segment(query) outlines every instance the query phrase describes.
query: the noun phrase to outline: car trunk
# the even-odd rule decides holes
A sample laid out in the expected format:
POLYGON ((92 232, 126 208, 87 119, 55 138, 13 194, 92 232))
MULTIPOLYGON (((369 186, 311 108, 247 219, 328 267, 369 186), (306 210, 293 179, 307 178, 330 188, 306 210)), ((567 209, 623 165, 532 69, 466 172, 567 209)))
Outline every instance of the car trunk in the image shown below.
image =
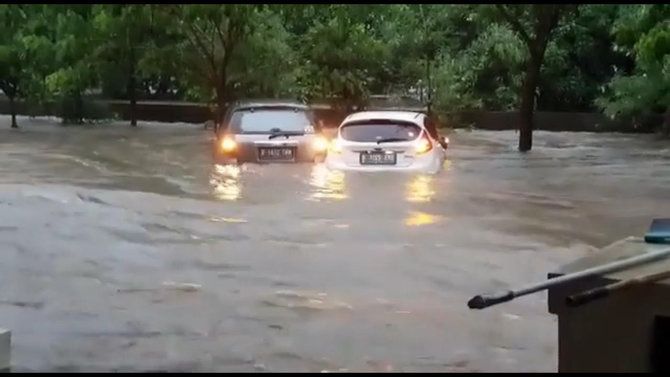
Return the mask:
POLYGON ((374 165, 405 167, 409 166, 413 163, 416 156, 415 142, 422 136, 423 130, 415 124, 407 122, 384 120, 371 120, 371 121, 348 123, 340 128, 340 138, 342 142, 342 159, 347 166, 355 167, 362 166, 376 166, 374 165))

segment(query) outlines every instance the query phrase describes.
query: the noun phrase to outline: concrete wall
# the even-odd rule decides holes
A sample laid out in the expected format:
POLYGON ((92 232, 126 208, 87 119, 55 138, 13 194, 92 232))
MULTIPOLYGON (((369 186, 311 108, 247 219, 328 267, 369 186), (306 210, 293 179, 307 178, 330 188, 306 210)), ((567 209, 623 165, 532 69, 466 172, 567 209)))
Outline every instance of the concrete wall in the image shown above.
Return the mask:
MULTIPOLYGON (((655 126, 659 124, 660 118, 647 117, 636 122, 629 120, 613 120, 600 113, 566 112, 555 112, 539 111, 534 113, 534 122, 536 129, 555 131, 579 131, 602 132, 614 131, 635 132, 651 132, 655 126)), ((446 114, 445 123, 455 128, 473 126, 480 129, 495 130, 517 129, 519 115, 518 112, 486 111, 463 111, 446 114)))

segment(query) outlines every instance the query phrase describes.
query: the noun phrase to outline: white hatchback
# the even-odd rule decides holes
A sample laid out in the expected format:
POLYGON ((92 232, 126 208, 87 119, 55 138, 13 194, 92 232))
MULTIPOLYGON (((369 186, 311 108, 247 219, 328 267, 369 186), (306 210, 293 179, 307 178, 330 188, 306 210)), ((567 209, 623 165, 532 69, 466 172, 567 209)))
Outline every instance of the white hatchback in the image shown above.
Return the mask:
POLYGON ((428 173, 437 173, 442 167, 446 158, 446 150, 448 146, 448 139, 438 135, 437 129, 430 124, 431 120, 423 113, 407 111, 365 111, 351 114, 343 120, 338 129, 337 135, 331 142, 325 161, 328 168, 338 170, 383 171, 416 171, 428 173))

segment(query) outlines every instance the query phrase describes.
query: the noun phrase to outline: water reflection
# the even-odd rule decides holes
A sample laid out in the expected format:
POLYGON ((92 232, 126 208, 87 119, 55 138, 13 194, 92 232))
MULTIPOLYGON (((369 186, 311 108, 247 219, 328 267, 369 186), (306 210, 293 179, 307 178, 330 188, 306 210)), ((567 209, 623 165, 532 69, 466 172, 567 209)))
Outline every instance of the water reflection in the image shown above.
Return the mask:
POLYGON ((408 183, 406 187, 406 200, 410 202, 428 202, 432 200, 435 195, 434 186, 434 180, 433 176, 425 175, 417 175, 410 181, 408 183))
POLYGON ((344 172, 335 170, 331 170, 322 164, 315 164, 312 169, 310 183, 313 186, 314 190, 310 196, 310 200, 318 200, 327 199, 342 200, 348 197, 345 192, 345 187, 344 172))
POLYGON ((221 217, 215 216, 213 216, 208 219, 212 222, 217 222, 236 223, 247 223, 248 221, 244 219, 228 218, 221 217))
POLYGON ((441 218, 438 216, 422 212, 411 212, 409 216, 405 220, 405 225, 410 226, 419 226, 431 224, 436 223, 441 218))
POLYGON ((242 187, 240 179, 240 167, 236 165, 219 165, 215 165, 210 178, 210 184, 213 188, 213 193, 216 198, 220 200, 235 201, 239 199, 241 195, 242 187))

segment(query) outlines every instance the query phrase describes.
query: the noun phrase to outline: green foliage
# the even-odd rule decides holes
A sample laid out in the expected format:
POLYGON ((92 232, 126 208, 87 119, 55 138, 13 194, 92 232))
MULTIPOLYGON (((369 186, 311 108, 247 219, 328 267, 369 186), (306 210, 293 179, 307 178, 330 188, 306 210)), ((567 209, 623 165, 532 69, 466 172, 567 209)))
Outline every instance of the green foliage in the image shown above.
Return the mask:
POLYGON ((236 59, 230 65, 230 79, 234 98, 296 98, 299 94, 299 89, 297 85, 297 79, 299 63, 297 53, 289 45, 291 36, 285 28, 279 15, 267 9, 261 9, 254 15, 256 26, 243 42, 236 59))
MULTIPOLYGON (((596 101, 606 114, 612 117, 636 115, 647 113, 661 113, 670 111, 670 6, 661 4, 652 5, 637 5, 626 8, 627 12, 621 12, 620 17, 614 25, 613 31, 620 48, 635 59, 635 68, 631 74, 617 74, 608 86, 606 93, 596 101)), ((666 131, 670 128, 670 124, 665 123, 666 131)))
POLYGON ((91 53, 96 43, 93 37, 91 24, 92 14, 92 8, 88 5, 71 5, 69 6, 57 6, 50 20, 53 24, 54 43, 53 48, 54 54, 53 59, 56 69, 45 77, 45 86, 50 99, 54 99, 59 105, 59 114, 65 123, 81 123, 85 120, 83 95, 86 90, 95 86, 95 63, 91 53))
MULTIPOLYGON (((97 91, 107 98, 163 98, 210 102, 222 108, 226 102, 243 98, 300 98, 313 101, 327 101, 344 110, 367 105, 371 94, 412 96, 442 112, 463 109, 511 110, 520 107, 520 92, 530 52, 527 41, 543 6, 487 5, 466 4, 308 5, 202 4, 168 5, 129 4, 69 5, 0 5, 0 90, 15 99, 43 105, 55 101, 65 121, 80 122, 87 118, 107 116, 92 114, 87 92, 97 91), (505 18, 500 7, 512 18, 505 18)), ((537 105, 540 110, 589 111, 600 107, 607 115, 618 116, 666 111, 669 97, 670 6, 664 4, 610 5, 587 4, 559 22, 546 46, 537 92, 537 105)))
POLYGON ((173 59, 179 63, 184 79, 190 86, 190 93, 201 98, 213 99, 218 105, 220 110, 233 98, 234 82, 235 73, 230 72, 231 63, 240 55, 240 48, 261 21, 257 16, 259 8, 255 5, 211 4, 204 5, 174 5, 161 8, 167 17, 173 21, 171 25, 179 40, 173 51, 173 59))
POLYGON ((384 62, 388 52, 384 45, 369 32, 364 24, 345 17, 337 17, 325 23, 319 22, 310 29, 304 39, 303 49, 304 67, 301 77, 301 83, 305 88, 306 97, 313 100, 326 100, 339 107, 348 108, 364 105, 370 93, 369 88, 375 73, 380 67, 379 61, 384 62))

